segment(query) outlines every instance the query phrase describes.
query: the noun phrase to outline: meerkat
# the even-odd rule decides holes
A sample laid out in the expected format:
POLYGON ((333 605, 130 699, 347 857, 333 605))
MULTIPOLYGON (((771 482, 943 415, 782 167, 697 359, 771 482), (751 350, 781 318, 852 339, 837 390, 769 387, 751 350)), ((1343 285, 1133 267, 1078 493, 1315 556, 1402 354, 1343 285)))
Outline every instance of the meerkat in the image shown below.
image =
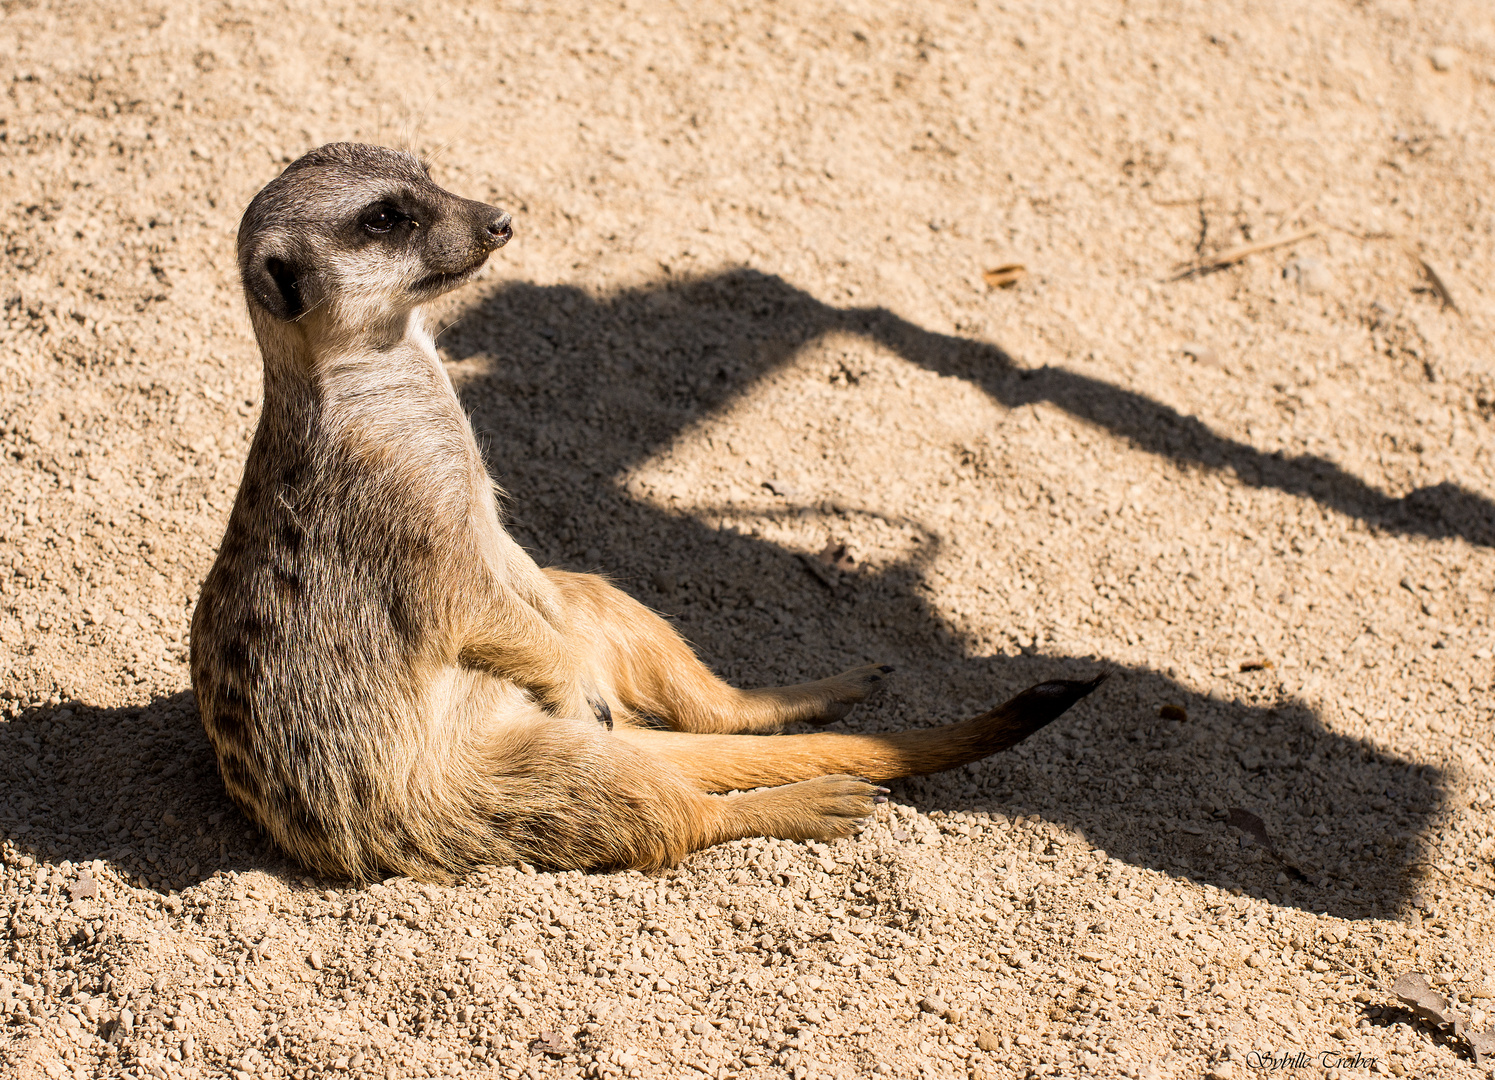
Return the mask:
POLYGON ((228 794, 291 858, 326 875, 363 879, 390 872, 441 882, 477 865, 523 861, 558 869, 662 868, 705 846, 751 835, 827 840, 854 834, 887 793, 876 781, 949 769, 1009 747, 1052 720, 1100 682, 1046 682, 962 724, 885 734, 779 733, 789 723, 831 724, 879 690, 890 668, 865 665, 807 685, 742 691, 716 678, 663 618, 597 576, 539 567, 508 533, 473 433, 422 319, 422 306, 469 280, 512 235, 510 214, 442 190, 417 158, 389 149, 340 142, 297 159, 252 199, 238 231, 238 267, 263 362, 264 404, 224 536, 191 622, 191 672, 196 701, 228 794))

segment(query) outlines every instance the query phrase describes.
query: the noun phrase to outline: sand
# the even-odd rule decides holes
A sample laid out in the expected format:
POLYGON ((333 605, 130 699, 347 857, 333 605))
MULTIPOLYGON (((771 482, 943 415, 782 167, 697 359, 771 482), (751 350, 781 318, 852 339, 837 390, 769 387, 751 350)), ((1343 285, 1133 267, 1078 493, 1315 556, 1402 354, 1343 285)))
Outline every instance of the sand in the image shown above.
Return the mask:
POLYGON ((1495 295, 1495 13, 1482 1, 1016 3, 678 5, 114 4, 0 4, 0 236, 0 706, 0 1071, 21 1077, 422 1076, 576 1077, 1238 1077, 1299 1063, 1302 1075, 1470 1076, 1468 1043, 1413 1016, 1389 991, 1399 973, 1422 971, 1478 1031, 1495 1025, 1491 582, 1495 582, 1495 295), (842 726, 877 731, 962 718, 1042 678, 1113 672, 1103 689, 1015 751, 953 774, 903 784, 861 837, 829 845, 747 840, 707 850, 660 877, 489 867, 451 887, 311 879, 272 850, 225 797, 193 706, 185 660, 190 612, 231 505, 262 391, 232 255, 241 208, 292 157, 333 138, 413 147, 447 188, 512 210, 517 235, 477 282, 442 303, 440 348, 506 495, 514 532, 541 562, 598 570, 675 619, 708 662, 742 686, 801 680, 874 660, 898 667, 890 693, 842 726))

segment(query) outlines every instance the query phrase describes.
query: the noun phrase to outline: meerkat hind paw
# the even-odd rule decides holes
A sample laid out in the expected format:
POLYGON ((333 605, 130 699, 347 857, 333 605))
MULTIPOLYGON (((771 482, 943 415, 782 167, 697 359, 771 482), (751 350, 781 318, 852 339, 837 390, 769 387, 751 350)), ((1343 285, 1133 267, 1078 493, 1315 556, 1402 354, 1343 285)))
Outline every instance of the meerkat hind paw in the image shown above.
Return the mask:
POLYGON ((784 838, 827 841, 852 836, 875 817, 877 787, 860 778, 847 775, 833 775, 795 783, 774 791, 794 798, 794 811, 785 828, 773 833, 784 838))
POLYGON ((882 693, 886 686, 887 676, 895 670, 889 665, 867 665, 843 672, 824 681, 834 685, 832 699, 813 717, 807 718, 805 722, 818 727, 828 726, 845 718, 856 705, 870 700, 882 693))

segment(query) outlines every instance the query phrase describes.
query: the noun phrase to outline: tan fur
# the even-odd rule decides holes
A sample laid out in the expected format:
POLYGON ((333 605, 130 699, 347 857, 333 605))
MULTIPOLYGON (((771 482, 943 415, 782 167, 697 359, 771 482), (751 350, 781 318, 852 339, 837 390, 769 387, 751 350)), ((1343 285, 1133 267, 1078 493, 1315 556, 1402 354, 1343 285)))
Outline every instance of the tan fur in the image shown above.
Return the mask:
POLYGON ((661 867, 710 844, 749 835, 826 839, 852 834, 882 796, 870 781, 952 768, 1009 746, 1061 713, 1096 683, 1047 683, 980 717, 944 728, 868 736, 775 734, 791 722, 830 723, 881 688, 887 668, 863 667, 818 682, 780 689, 738 690, 714 677, 665 621, 599 577, 539 568, 506 532, 471 431, 421 320, 419 305, 468 279, 509 235, 507 214, 444 192, 407 154, 336 143, 299 159, 254 199, 240 228, 240 266, 265 369, 265 405, 227 530, 193 618, 191 667, 198 705, 229 793, 293 858, 329 874, 365 877, 384 870, 439 880, 478 864, 522 859, 560 868, 661 867), (723 795, 712 793, 773 785, 769 790, 723 795))

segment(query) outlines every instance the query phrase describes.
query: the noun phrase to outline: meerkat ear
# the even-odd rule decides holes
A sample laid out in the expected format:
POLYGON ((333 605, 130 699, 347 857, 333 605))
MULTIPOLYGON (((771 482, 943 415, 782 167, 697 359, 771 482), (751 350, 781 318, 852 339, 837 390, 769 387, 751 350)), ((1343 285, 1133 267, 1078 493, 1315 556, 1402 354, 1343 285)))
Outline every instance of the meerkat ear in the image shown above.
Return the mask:
POLYGON ((302 316, 309 306, 306 294, 307 276, 297 264, 282 253, 263 252, 246 261, 243 271, 244 286, 253 300, 278 319, 286 322, 302 316))

